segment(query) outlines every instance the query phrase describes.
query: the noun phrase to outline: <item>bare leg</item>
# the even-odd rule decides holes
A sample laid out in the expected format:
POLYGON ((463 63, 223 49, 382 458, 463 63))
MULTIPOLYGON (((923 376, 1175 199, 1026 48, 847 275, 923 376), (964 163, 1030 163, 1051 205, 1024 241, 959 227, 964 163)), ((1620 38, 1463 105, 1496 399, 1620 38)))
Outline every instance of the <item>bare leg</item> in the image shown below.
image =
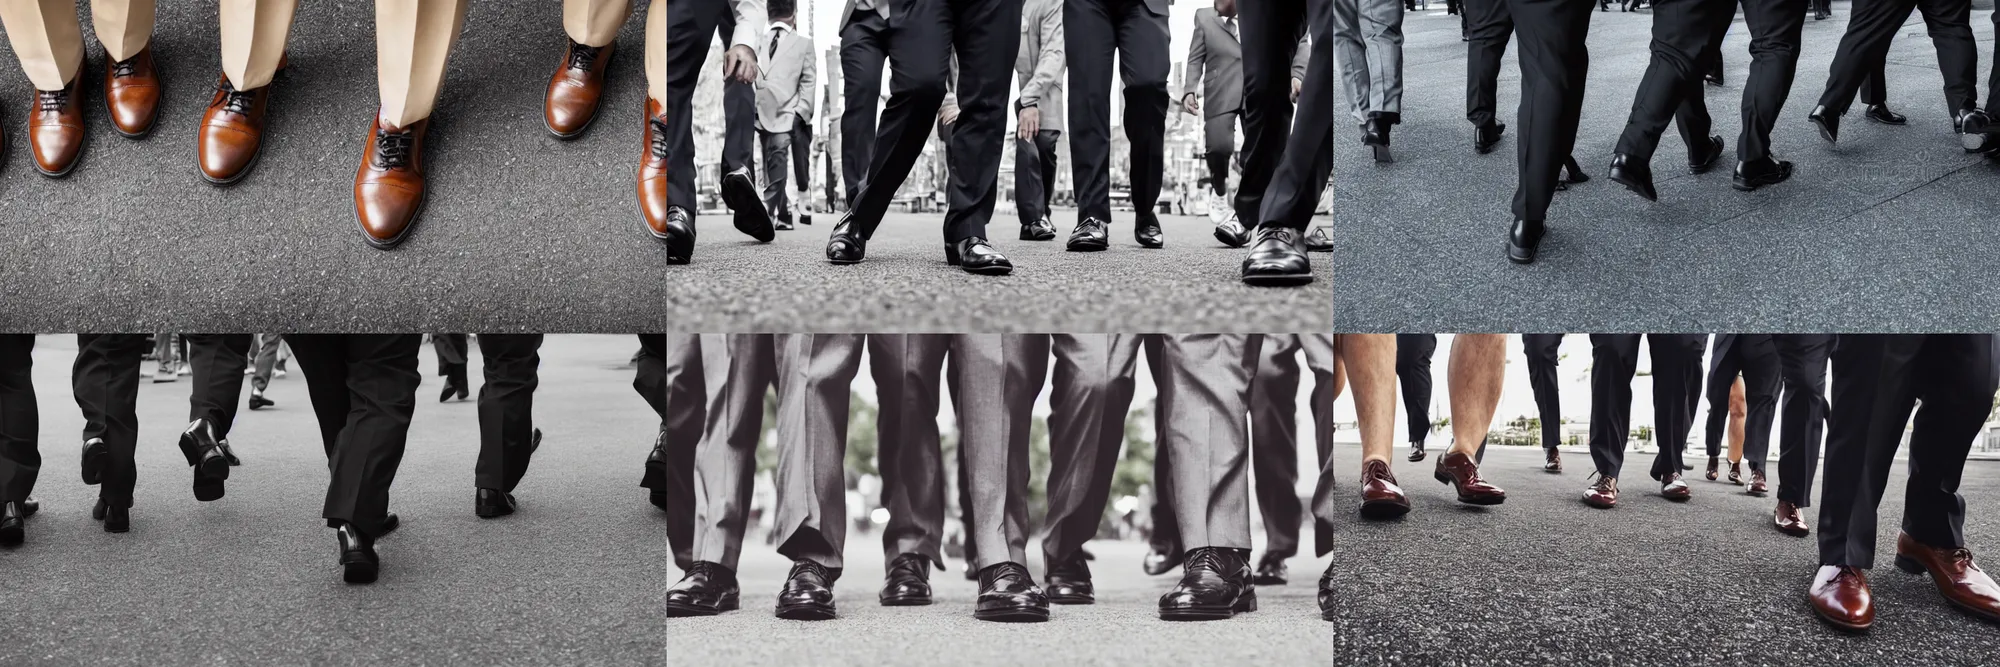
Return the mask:
POLYGON ((1505 375, 1505 336, 1501 334, 1459 334, 1454 337, 1448 363, 1449 398, 1454 439, 1449 451, 1473 456, 1485 438, 1500 399, 1505 375))
POLYGON ((1336 352, 1352 382, 1352 391, 1362 443, 1364 465, 1369 461, 1388 461, 1392 453, 1393 423, 1395 416, 1395 357, 1396 343, 1394 334, 1340 334, 1336 340, 1336 352))

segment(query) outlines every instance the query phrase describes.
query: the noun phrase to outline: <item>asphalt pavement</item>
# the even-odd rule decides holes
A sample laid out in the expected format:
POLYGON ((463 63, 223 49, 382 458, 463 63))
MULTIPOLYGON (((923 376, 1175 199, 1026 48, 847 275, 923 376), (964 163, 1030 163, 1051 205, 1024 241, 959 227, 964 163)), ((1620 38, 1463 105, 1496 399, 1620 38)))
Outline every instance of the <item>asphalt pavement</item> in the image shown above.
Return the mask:
MULTIPOLYGON (((1130 238, 1129 214, 1119 217, 1110 253, 1064 253, 1057 243, 1020 242, 1012 214, 996 215, 990 236, 1019 268, 1008 278, 973 277, 944 264, 939 215, 891 215, 861 266, 832 267, 822 253, 833 219, 785 233, 770 246, 753 243, 719 216, 703 216, 692 265, 672 267, 639 218, 633 180, 643 148, 643 17, 636 11, 620 35, 599 121, 573 142, 553 139, 541 125, 542 97, 564 43, 557 2, 473 2, 427 138, 428 200, 420 225, 401 248, 386 253, 364 245, 354 218, 351 185, 377 103, 372 2, 320 0, 299 6, 289 40, 289 66, 273 84, 264 152, 254 172, 232 188, 213 187, 198 178, 195 131, 219 73, 215 0, 161 3, 152 46, 166 93, 154 135, 138 142, 113 134, 97 91, 85 85, 89 143, 77 171, 58 181, 35 174, 26 148, 25 115, 34 99, 31 85, 11 58, 0 64, 0 123, 11 144, 0 159, 0 330, 516 331, 984 331, 1297 331, 1329 328, 1332 269, 1324 260, 1313 286, 1291 289, 1253 289, 1237 280, 1244 251, 1221 247, 1200 218, 1168 218, 1166 250, 1143 251, 1130 238)), ((85 17, 91 77, 105 65, 85 17)), ((1058 226, 1067 235, 1075 212, 1057 211, 1058 226)))
MULTIPOLYGON (((1372 163, 1353 124, 1336 122, 1336 328, 1345 331, 1714 331, 1718 330, 1853 331, 2000 330, 2000 291, 1988 289, 1991 259, 2000 249, 1999 161, 1966 155, 1953 134, 1932 46, 1917 14, 1899 31, 1887 58, 1889 105, 1910 118, 1906 128, 1865 122, 1858 105, 1843 121, 1839 146, 1827 145, 1807 119, 1827 79, 1834 51, 1852 13, 1851 3, 1836 2, 1834 19, 1806 22, 1797 77, 1773 135, 1774 154, 1797 165, 1791 181, 1751 193, 1736 192, 1729 182, 1741 125, 1741 98, 1750 63, 1748 30, 1739 16, 1723 43, 1725 85, 1706 87, 1706 102, 1729 151, 1712 173, 1687 175, 1685 145, 1669 128, 1652 163, 1660 199, 1650 203, 1606 178, 1610 157, 1649 57, 1651 12, 1592 14, 1589 38, 1590 67, 1575 156, 1593 180, 1556 195, 1537 263, 1513 266, 1502 257, 1516 175, 1520 78, 1515 43, 1504 60, 1499 82, 1498 120, 1510 127, 1494 153, 1476 155, 1465 113, 1466 44, 1459 40, 1460 20, 1434 8, 1406 16, 1404 123, 1393 133, 1394 164, 1372 163)), ((1973 11, 1983 104, 1994 47, 1990 13, 1973 11)))
POLYGON ((329 474, 302 378, 297 369, 271 386, 275 408, 241 412, 229 440, 245 463, 232 471, 225 498, 207 504, 192 499, 189 468, 172 442, 186 422, 189 381, 140 385, 138 481, 130 533, 108 534, 88 516, 97 492, 78 479, 78 437, 83 425, 68 388, 74 336, 41 336, 35 354, 43 463, 35 492, 43 509, 27 521, 27 542, 0 554, 0 665, 156 664, 566 664, 667 665, 658 603, 669 560, 662 515, 637 484, 659 421, 631 386, 633 370, 622 367, 637 346, 631 336, 556 336, 545 345, 535 417, 547 437, 515 495, 521 503, 513 516, 484 521, 473 516, 473 467, 478 445, 476 406, 470 401, 439 404, 434 354, 423 353, 425 379, 391 500, 403 526, 376 544, 384 564, 380 581, 370 585, 342 584, 333 533, 319 516, 329 474))

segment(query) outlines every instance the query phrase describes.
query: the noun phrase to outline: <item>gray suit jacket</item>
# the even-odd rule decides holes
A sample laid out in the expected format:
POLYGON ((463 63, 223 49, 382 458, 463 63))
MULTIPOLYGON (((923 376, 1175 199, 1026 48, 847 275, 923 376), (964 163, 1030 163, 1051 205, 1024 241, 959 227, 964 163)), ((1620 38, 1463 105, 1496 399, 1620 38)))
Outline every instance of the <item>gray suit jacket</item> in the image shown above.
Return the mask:
POLYGON ((1225 19, 1210 7, 1196 11, 1184 76, 1184 87, 1177 99, 1184 99, 1188 94, 1196 95, 1201 101, 1205 118, 1240 111, 1243 99, 1242 53, 1239 38, 1228 31, 1225 19))
POLYGON ((1066 109, 1063 91, 1066 61, 1063 16, 1064 0, 1028 0, 1023 12, 1019 51, 1015 65, 1019 88, 1017 107, 1035 106, 1039 109, 1041 129, 1061 132, 1065 129, 1063 118, 1066 109))
POLYGON ((768 44, 759 56, 768 60, 760 63, 760 71, 755 90, 758 130, 774 133, 790 132, 795 120, 810 123, 813 116, 813 92, 815 88, 816 60, 812 41, 792 30, 786 30, 774 46, 768 44))

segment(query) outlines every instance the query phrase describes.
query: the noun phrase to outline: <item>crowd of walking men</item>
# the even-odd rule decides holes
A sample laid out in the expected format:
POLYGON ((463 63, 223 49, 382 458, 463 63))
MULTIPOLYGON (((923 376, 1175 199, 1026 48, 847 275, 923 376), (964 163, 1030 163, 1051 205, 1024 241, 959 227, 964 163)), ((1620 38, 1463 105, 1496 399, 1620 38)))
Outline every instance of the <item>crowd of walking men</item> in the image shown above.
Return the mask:
MULTIPOLYGON (((1589 179, 1573 155, 1583 107, 1589 61, 1587 41, 1594 5, 1602 12, 1609 4, 1544 0, 1462 0, 1468 54, 1466 117, 1473 125, 1472 149, 1481 155, 1495 149, 1507 126, 1495 119, 1497 78, 1509 40, 1518 32, 1517 53, 1521 71, 1517 184, 1506 256, 1515 263, 1532 263, 1545 232, 1547 213, 1554 193, 1589 179)), ((1893 38, 1912 12, 1920 10, 1934 46, 1952 131, 1966 152, 2000 155, 2000 127, 1987 114, 2000 103, 2000 67, 1993 72, 1984 110, 1977 92, 1978 53, 1971 25, 1972 0, 1853 0, 1850 19, 1830 65, 1825 88, 1806 117, 1828 144, 1838 141, 1841 119, 1860 94, 1868 120, 1889 125, 1906 125, 1907 118, 1887 108, 1884 69, 1893 38)), ((1712 134, 1703 81, 1722 84, 1721 44, 1739 9, 1737 0, 1665 0, 1651 3, 1651 59, 1634 92, 1631 110, 1608 167, 1609 177, 1649 201, 1658 200, 1650 161, 1670 121, 1675 123, 1688 150, 1687 169, 1694 174, 1709 172, 1726 153, 1723 136, 1712 134)), ((1792 90, 1808 11, 1818 20, 1831 17, 1830 1, 1758 0, 1739 3, 1750 34, 1751 62, 1741 104, 1742 124, 1731 187, 1744 192, 1781 183, 1793 174, 1793 165, 1772 155, 1770 135, 1792 90)), ((1390 131, 1402 121, 1403 3, 1399 0, 1331 0, 1336 7, 1332 34, 1351 111, 1378 164, 1392 162, 1390 131)))
MULTIPOLYGON (((1050 213, 1058 142, 1068 133, 1078 212, 1065 249, 1082 253, 1112 248, 1111 103, 1114 63, 1123 86, 1123 133, 1129 144, 1133 239, 1142 248, 1163 248, 1165 241, 1156 213, 1164 176, 1171 63, 1167 0, 848 0, 839 23, 842 96, 840 181, 847 204, 825 247, 828 261, 842 265, 865 262, 869 241, 935 131, 946 145, 944 252, 947 263, 976 274, 1007 275, 1014 265, 989 239, 1009 118, 1016 120, 1016 190, 1021 241, 1052 241, 1058 233, 1050 213), (879 101, 886 74, 889 95, 879 101)), ((1306 230, 1331 171, 1332 50, 1324 37, 1333 19, 1327 5, 1300 0, 1242 3, 1224 0, 1197 14, 1197 38, 1219 29, 1190 54, 1190 82, 1181 107, 1197 114, 1207 98, 1212 179, 1222 194, 1231 154, 1230 122, 1241 117, 1246 137, 1235 199, 1215 212, 1216 238, 1229 247, 1250 248, 1240 270, 1243 282, 1255 285, 1297 285, 1312 282, 1306 251, 1331 249, 1327 235, 1306 230)), ((689 111, 711 35, 725 42, 720 193, 738 229, 763 242, 794 223, 786 183, 788 165, 803 184, 815 79, 810 38, 798 34, 793 0, 655 0, 677 8, 658 37, 670 43, 662 66, 649 59, 649 76, 665 77, 664 106, 649 106, 649 158, 641 177, 641 206, 653 233, 669 246, 672 262, 689 261, 695 240, 695 175, 689 111), (751 140, 764 145, 764 192, 757 193, 751 140)), ((587 123, 603 80, 596 49, 606 48, 614 31, 591 37, 570 29, 572 64, 550 88, 551 130, 563 135, 559 117, 587 123)), ((571 16, 587 5, 620 5, 626 0, 565 0, 571 16)))

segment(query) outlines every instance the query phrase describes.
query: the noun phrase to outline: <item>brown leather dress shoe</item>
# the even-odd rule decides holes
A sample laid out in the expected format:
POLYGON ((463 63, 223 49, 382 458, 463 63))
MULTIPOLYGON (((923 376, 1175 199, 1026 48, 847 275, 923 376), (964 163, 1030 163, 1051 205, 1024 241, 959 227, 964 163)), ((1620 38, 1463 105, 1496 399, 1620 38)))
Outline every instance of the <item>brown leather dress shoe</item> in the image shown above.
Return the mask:
POLYGON ((1800 509, 1792 503, 1782 499, 1777 502, 1774 518, 1774 525, 1780 532, 1797 537, 1806 537, 1811 531, 1802 516, 1800 509))
POLYGON ((85 141, 85 123, 82 116, 81 103, 83 73, 79 72, 65 88, 57 91, 37 91, 35 103, 28 120, 29 138, 36 169, 45 176, 59 178, 68 175, 79 161, 85 141))
POLYGON ((686 264, 690 261, 696 234, 692 217, 681 207, 673 206, 670 200, 668 176, 667 119, 661 104, 657 100, 648 99, 644 130, 644 150, 638 172, 637 191, 642 217, 649 232, 668 247, 667 264, 686 264))
POLYGON ((354 193, 357 218, 367 243, 379 249, 390 249, 399 244, 414 227, 425 200, 423 148, 428 119, 418 121, 407 127, 399 128, 385 125, 379 115, 372 121, 366 152, 356 175, 354 193))
POLYGON ((116 132, 129 138, 143 138, 151 133, 160 108, 161 86, 155 71, 152 53, 149 46, 126 60, 110 62, 104 77, 103 91, 107 113, 116 132))
POLYGON ((1587 488, 1582 497, 1584 503, 1593 507, 1604 509, 1609 509, 1615 507, 1618 497, 1618 491, 1615 477, 1600 474, 1596 474, 1596 480, 1587 488))
POLYGON ((1662 484, 1661 495, 1669 500, 1678 502, 1689 500, 1691 496, 1691 488, 1684 480, 1679 472, 1670 472, 1658 478, 1662 484))
POLYGON ((1493 505, 1502 504, 1506 497, 1504 491, 1480 478, 1476 464, 1466 453, 1448 452, 1438 460, 1434 476, 1437 480, 1454 486, 1460 502, 1477 505, 1493 505))
POLYGON ((1367 519, 1389 519, 1405 515, 1411 508, 1407 498, 1398 485, 1386 461, 1371 460, 1364 463, 1361 481, 1363 502, 1359 512, 1367 519))
POLYGON ((238 182, 249 173, 261 154, 261 139, 265 126, 269 84, 247 92, 236 90, 226 76, 221 76, 198 130, 198 161, 202 177, 211 184, 226 185, 238 182))
POLYGON ((1560 474, 1562 471, 1562 465, 1559 450, 1551 448, 1546 450, 1544 471, 1553 474, 1560 474))
POLYGON ((1751 474, 1751 479, 1746 491, 1748 495, 1762 497, 1766 495, 1768 491, 1768 487, 1765 475, 1761 470, 1752 469, 1751 474))
POLYGON ((1852 632, 1866 631, 1872 624, 1874 613, 1871 592, 1864 573, 1858 567, 1826 565, 1820 567, 1808 591, 1810 604, 1821 619, 1833 627, 1852 632))
POLYGON ((1921 544, 1907 533, 1900 533, 1897 540, 1896 568, 1912 574, 1928 573, 1940 593, 1948 602, 1964 611, 1990 622, 2000 622, 2000 586, 1975 563, 1969 548, 1939 548, 1921 544))
POLYGON ((616 43, 594 48, 569 40, 562 63, 553 75, 546 91, 544 114, 545 127, 556 137, 564 139, 574 138, 587 129, 597 114, 608 67, 616 43))

